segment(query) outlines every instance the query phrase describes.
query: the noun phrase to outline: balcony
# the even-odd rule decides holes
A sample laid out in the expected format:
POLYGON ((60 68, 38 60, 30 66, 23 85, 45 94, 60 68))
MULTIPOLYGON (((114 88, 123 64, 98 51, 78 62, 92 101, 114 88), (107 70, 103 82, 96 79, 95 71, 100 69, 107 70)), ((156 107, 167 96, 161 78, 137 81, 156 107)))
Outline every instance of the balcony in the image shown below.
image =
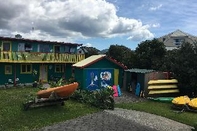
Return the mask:
POLYGON ((0 62, 20 63, 76 63, 84 59, 85 59, 85 55, 81 54, 76 54, 58 53, 48 53, 30 52, 11 52, 4 51, 0 52, 0 62))

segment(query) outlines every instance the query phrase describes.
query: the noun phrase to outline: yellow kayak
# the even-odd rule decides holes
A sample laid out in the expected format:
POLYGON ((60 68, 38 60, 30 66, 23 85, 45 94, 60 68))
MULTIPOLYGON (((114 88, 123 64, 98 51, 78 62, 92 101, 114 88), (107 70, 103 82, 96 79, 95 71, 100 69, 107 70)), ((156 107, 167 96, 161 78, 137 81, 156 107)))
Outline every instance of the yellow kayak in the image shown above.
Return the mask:
POLYGON ((188 104, 189 106, 195 109, 197 109, 197 98, 193 98, 188 104))
POLYGON ((172 101, 173 104, 178 105, 184 105, 189 104, 190 100, 191 99, 187 96, 181 96, 174 98, 172 101))

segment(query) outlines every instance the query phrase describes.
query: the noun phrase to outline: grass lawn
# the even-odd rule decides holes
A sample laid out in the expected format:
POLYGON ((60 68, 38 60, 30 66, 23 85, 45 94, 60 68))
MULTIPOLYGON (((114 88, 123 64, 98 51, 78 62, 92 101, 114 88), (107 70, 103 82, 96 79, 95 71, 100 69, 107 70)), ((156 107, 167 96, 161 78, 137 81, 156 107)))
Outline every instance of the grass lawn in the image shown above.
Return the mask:
POLYGON ((136 103, 120 104, 116 104, 116 107, 127 109, 131 109, 135 110, 142 111, 158 115, 166 117, 179 122, 189 125, 193 126, 197 124, 197 113, 187 112, 178 113, 178 112, 172 109, 171 108, 171 103, 165 103, 150 101, 147 101, 143 102, 136 103))
MULTIPOLYGON (((27 131, 41 128, 42 127, 50 125, 67 120, 71 119, 88 114, 100 111, 100 109, 96 108, 70 100, 66 101, 64 106, 56 105, 58 106, 53 106, 38 108, 30 109, 24 112, 22 104, 26 101, 28 94, 35 94, 39 89, 27 87, 25 88, 0 89, 0 130, 5 131, 27 131)), ((150 101, 146 101, 144 102, 136 103, 132 103, 116 104, 115 107, 123 108, 127 109, 131 109, 148 112, 154 114, 160 115, 180 122, 193 126, 197 123, 197 113, 186 112, 180 113, 174 112, 171 108, 171 103, 162 103, 150 101)))
POLYGON ((4 89, 0 89, 0 130, 5 131, 26 131, 33 130, 39 128, 59 122, 74 118, 99 111, 99 109, 91 107, 87 105, 75 102, 70 100, 66 101, 64 106, 56 105, 58 106, 53 106, 38 108, 30 109, 26 111, 23 110, 23 108, 22 103, 26 100, 28 95, 31 94, 35 94, 38 90, 39 89, 27 87, 29 88, 20 88, 4 89))

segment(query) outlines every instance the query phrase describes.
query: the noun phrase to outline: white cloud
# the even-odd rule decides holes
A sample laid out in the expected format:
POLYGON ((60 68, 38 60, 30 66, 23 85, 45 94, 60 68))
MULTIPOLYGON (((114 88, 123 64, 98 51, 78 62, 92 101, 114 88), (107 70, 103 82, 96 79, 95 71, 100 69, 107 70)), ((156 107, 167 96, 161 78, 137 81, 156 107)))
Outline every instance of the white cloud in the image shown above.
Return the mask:
POLYGON ((83 46, 92 47, 92 44, 91 43, 87 43, 83 46))
POLYGON ((160 24, 159 23, 154 23, 156 24, 152 24, 153 29, 154 28, 156 28, 160 27, 160 24))
POLYGON ((158 6, 150 7, 149 10, 154 11, 158 10, 159 9, 164 5, 160 4, 158 6))
MULTIPOLYGON (((134 19, 116 16, 117 8, 112 4, 103 0, 89 0, 91 1, 83 0, 65 0, 67 1, 59 0, 18 0, 20 1, 7 0, 10 6, 7 5, 5 6, 11 8, 9 9, 1 7, 6 5, 0 5, 0 11, 3 11, 10 15, 6 15, 0 12, 0 30, 9 30, 10 32, 23 34, 21 35, 28 38, 33 37, 39 39, 57 39, 55 38, 69 40, 74 39, 78 39, 96 37, 110 37, 126 35, 126 36, 131 35, 132 38, 138 38, 145 39, 153 36, 153 34, 148 30, 147 25, 143 25, 141 21, 134 19), (33 27, 35 32, 31 32, 33 27), (14 14, 13 11, 14 8, 14 14)), ((4 0, 0 0, 1 4, 4 0)))

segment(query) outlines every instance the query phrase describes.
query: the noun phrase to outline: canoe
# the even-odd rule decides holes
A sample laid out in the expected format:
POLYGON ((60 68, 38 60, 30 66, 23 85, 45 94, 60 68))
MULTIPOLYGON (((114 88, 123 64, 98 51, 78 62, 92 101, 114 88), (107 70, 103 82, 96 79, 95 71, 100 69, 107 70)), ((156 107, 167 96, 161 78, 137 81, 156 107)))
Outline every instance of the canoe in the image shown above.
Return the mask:
POLYGON ((188 104, 190 102, 190 98, 187 96, 180 96, 175 98, 172 100, 172 102, 173 104, 179 106, 188 104))
POLYGON ((189 106, 195 109, 197 109, 197 98, 195 98, 191 99, 191 100, 188 104, 189 106))
POLYGON ((52 92, 57 93, 55 94, 59 97, 67 97, 71 95, 76 90, 78 86, 78 84, 79 83, 76 82, 66 85, 61 86, 52 88, 48 88, 45 90, 41 90, 37 92, 37 96, 41 98, 49 98, 49 96, 50 96, 52 92))
POLYGON ((161 102, 166 102, 169 103, 167 102, 171 103, 174 98, 175 97, 158 97, 152 98, 154 97, 148 97, 149 101, 150 100, 161 102))

